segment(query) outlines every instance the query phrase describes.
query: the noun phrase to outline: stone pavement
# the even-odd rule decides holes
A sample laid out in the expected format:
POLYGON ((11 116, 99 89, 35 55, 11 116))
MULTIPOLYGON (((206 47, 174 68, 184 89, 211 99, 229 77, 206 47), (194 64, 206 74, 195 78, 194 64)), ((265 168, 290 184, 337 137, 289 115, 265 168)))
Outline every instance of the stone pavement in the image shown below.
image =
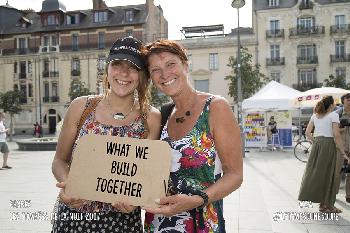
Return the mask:
MULTIPOLYGON (((268 233, 272 232, 291 233, 307 232, 312 233, 350 233, 350 205, 344 201, 344 191, 342 187, 337 197, 336 206, 344 211, 337 216, 332 216, 335 220, 317 220, 299 219, 304 212, 306 217, 311 217, 306 213, 317 213, 319 205, 308 206, 300 208, 297 199, 300 183, 305 164, 294 158, 292 151, 278 151, 270 152, 250 151, 244 160, 244 181, 240 189, 224 199, 224 213, 228 233, 268 233)), ((50 232, 51 225, 49 220, 58 191, 55 186, 55 181, 51 172, 51 163, 55 152, 25 152, 16 150, 17 146, 13 143, 9 143, 11 150, 9 164, 14 168, 10 170, 0 170, 0 233, 45 232, 50 232)))

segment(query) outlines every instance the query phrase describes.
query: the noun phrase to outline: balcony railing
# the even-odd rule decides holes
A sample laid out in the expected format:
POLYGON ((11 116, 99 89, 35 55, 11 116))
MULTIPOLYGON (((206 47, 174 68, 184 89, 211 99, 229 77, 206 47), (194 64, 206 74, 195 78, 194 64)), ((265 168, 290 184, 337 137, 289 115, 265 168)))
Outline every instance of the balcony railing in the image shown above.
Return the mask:
POLYGON ((318 56, 309 56, 307 57, 297 57, 297 64, 318 64, 318 56))
POLYGON ((276 30, 266 30, 266 38, 284 38, 284 29, 278 29, 276 30))
POLYGON ((43 102, 46 103, 48 103, 50 101, 50 97, 46 96, 43 97, 43 102))
POLYGON ((341 54, 339 55, 330 55, 330 57, 331 63, 340 62, 350 62, 350 54, 341 54))
POLYGON ((2 49, 2 54, 3 56, 16 55, 21 55, 37 53, 38 52, 38 48, 23 48, 15 49, 11 48, 13 49, 2 49))
POLYGON ((19 79, 26 79, 27 76, 26 73, 19 73, 19 77, 18 75, 19 79))
POLYGON ((321 87, 324 84, 320 83, 317 83, 317 80, 315 79, 314 78, 313 82, 309 83, 302 83, 292 84, 292 87, 297 90, 301 91, 305 91, 315 88, 321 87))
POLYGON ((330 34, 334 34, 349 33, 350 31, 350 24, 344 24, 340 25, 332 25, 330 28, 330 34))
POLYGON ((43 75, 44 78, 51 77, 59 77, 59 71, 43 71, 42 75, 43 75))
POLYGON ((72 76, 80 76, 80 70, 72 70, 71 73, 72 76))
POLYGON ((51 96, 51 102, 59 102, 59 96, 51 96))
POLYGON ((285 57, 279 57, 277 58, 266 58, 266 65, 268 66, 283 65, 285 64, 285 57))
POLYGON ((320 35, 325 33, 325 27, 323 26, 315 26, 311 27, 305 27, 307 28, 298 27, 289 29, 289 35, 292 36, 312 35, 320 35))

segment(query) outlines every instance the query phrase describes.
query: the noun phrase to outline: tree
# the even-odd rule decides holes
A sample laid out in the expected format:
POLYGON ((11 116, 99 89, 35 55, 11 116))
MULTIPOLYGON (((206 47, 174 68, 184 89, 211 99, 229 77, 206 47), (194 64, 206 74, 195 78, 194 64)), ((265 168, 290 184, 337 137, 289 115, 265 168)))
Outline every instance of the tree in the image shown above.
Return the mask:
MULTIPOLYGON (((260 72, 260 65, 252 65, 252 55, 249 53, 247 48, 241 48, 241 64, 240 68, 241 70, 242 92, 243 99, 249 98, 252 95, 270 80, 270 79, 260 72)), ((237 92, 237 59, 231 56, 227 65, 233 69, 233 75, 229 75, 224 79, 230 81, 229 88, 229 92, 228 94, 236 100, 238 95, 237 92)))
POLYGON ((324 80, 324 84, 322 84, 326 87, 331 87, 342 88, 347 89, 348 88, 348 84, 347 86, 345 78, 346 77, 342 76, 343 75, 335 77, 335 76, 331 74, 330 76, 329 74, 329 78, 324 80))
POLYGON ((162 93, 158 91, 158 89, 154 86, 156 85, 151 84, 151 102, 152 106, 159 108, 165 103, 169 102, 170 101, 169 97, 168 97, 162 93))
POLYGON ((22 110, 20 103, 20 99, 21 99, 23 94, 20 91, 16 90, 12 90, 14 91, 9 91, 4 93, 0 93, 0 108, 2 108, 4 112, 9 114, 10 116, 10 130, 9 137, 10 135, 9 141, 12 141, 13 123, 13 119, 14 115, 20 113, 22 110))
POLYGON ((73 100, 78 97, 81 96, 93 94, 92 93, 86 86, 85 88, 85 83, 79 80, 72 80, 70 87, 69 92, 68 94, 71 100, 73 100))

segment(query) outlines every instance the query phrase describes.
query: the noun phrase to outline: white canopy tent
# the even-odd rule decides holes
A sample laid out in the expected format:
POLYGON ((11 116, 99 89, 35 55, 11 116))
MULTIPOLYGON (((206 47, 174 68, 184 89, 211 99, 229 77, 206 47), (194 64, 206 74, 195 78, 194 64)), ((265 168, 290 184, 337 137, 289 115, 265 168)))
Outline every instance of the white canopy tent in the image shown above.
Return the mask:
POLYGON ((292 102, 295 98, 302 93, 299 91, 279 83, 275 81, 271 81, 250 98, 246 99, 242 102, 242 111, 245 112, 260 110, 264 111, 275 110, 288 110, 293 109, 292 102))

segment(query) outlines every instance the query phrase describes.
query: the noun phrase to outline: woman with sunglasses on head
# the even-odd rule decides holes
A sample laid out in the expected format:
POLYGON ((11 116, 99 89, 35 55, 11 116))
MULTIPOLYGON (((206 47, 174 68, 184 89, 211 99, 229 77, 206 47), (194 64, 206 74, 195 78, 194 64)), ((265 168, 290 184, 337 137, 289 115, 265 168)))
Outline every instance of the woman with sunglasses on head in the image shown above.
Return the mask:
POLYGON ((242 180, 242 160, 240 131, 230 106, 224 98, 207 93, 196 91, 190 84, 188 77, 189 72, 188 59, 184 49, 178 43, 168 40, 159 40, 146 46, 146 58, 151 79, 157 88, 172 99, 174 103, 166 123, 161 133, 161 140, 167 141, 172 149, 172 160, 168 196, 157 201, 161 205, 157 208, 146 208, 145 227, 145 232, 174 232, 178 233, 197 232, 225 233, 225 228, 222 210, 222 204, 220 200, 240 187, 242 180), (222 165, 223 177, 216 179, 220 170, 220 160, 222 165))
POLYGON ((109 135, 125 137, 159 139, 160 113, 149 105, 148 88, 150 81, 146 71, 144 58, 141 51, 143 47, 141 42, 131 37, 127 37, 116 40, 111 49, 107 59, 106 74, 104 81, 105 94, 100 96, 84 96, 73 100, 66 114, 59 138, 56 152, 52 167, 53 174, 59 183, 57 185, 61 190, 59 195, 60 199, 58 206, 58 218, 54 223, 53 232, 123 232, 128 233, 143 232, 140 211, 140 207, 131 206, 126 203, 117 202, 112 204, 78 199, 67 195, 65 191, 65 184, 69 171, 69 165, 72 159, 72 153, 80 137, 87 134, 109 135), (68 216, 72 213, 97 213, 99 219, 90 221, 85 219, 78 221, 67 219, 61 219, 61 216, 68 216), (80 123, 85 109, 92 109, 88 113, 84 122, 80 123))

